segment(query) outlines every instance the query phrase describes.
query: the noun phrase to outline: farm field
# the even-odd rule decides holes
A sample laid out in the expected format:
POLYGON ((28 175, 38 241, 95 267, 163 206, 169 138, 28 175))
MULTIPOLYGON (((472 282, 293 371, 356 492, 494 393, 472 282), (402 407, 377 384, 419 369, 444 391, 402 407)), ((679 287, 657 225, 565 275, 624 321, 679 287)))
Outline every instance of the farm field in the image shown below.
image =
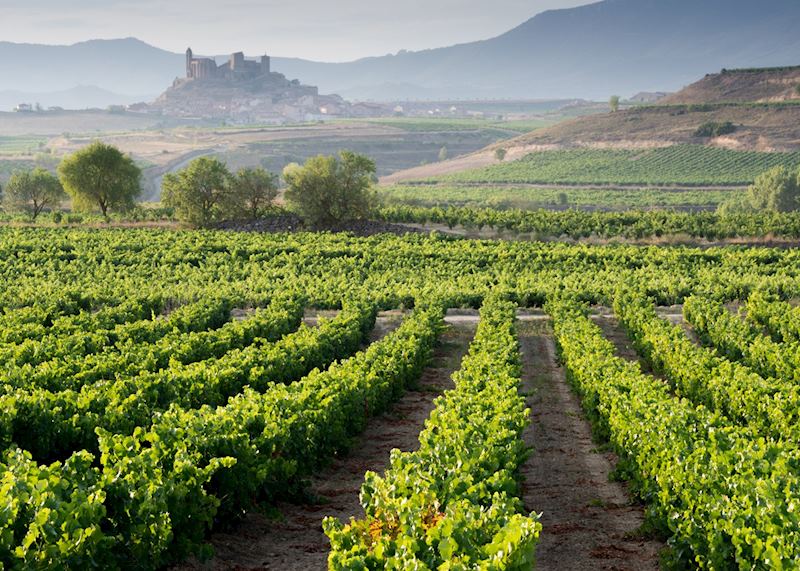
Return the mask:
POLYGON ((660 208, 695 210, 715 209, 721 204, 744 193, 743 189, 689 189, 631 188, 580 188, 557 185, 549 186, 502 184, 445 184, 413 184, 384 186, 380 188, 381 195, 387 204, 406 204, 426 207, 439 206, 466 206, 478 208, 514 208, 530 210, 541 208, 571 208, 613 210, 660 208))
MULTIPOLYGON (((238 127, 233 126, 185 125, 142 121, 135 117, 96 113, 84 115, 84 127, 68 113, 63 118, 71 121, 61 132, 45 126, 58 123, 58 116, 37 123, 32 118, 20 117, 20 129, 32 129, 0 138, 0 184, 4 184, 15 169, 31 165, 44 154, 48 161, 55 162, 96 140, 111 144, 134 157, 144 168, 145 200, 158 200, 161 179, 165 173, 176 171, 198 156, 215 156, 237 168, 262 166, 278 173, 289 163, 300 162, 318 154, 338 152, 342 148, 368 153, 375 159, 380 176, 426 163, 438 162, 443 147, 449 156, 467 154, 519 134, 520 123, 505 129, 496 122, 485 120, 436 120, 340 121, 280 126, 273 125, 238 127), (99 130, 88 129, 95 121, 99 130)), ((0 133, 15 133, 14 127, 3 131, 4 121, 13 127, 15 118, 7 118, 0 114, 0 133)))
POLYGON ((522 159, 438 177, 437 182, 499 184, 514 183, 579 185, 584 184, 678 186, 747 186, 760 174, 776 166, 797 167, 800 163, 800 152, 789 153, 745 151, 736 151, 700 145, 676 145, 644 150, 604 149, 590 148, 540 151, 532 153, 522 159))
POLYGON ((797 417, 800 404, 795 375, 800 315, 791 303, 800 296, 800 258, 794 249, 600 246, 455 239, 435 234, 358 238, 345 234, 266 234, 208 231, 23 228, 2 227, 0 231, 0 351, 3 357, 0 427, 3 481, 0 562, 6 568, 126 569, 264 567, 270 569, 444 568, 541 569, 586 568, 657 569, 660 560, 708 569, 792 567, 800 560, 800 525, 794 513, 800 492, 797 417))

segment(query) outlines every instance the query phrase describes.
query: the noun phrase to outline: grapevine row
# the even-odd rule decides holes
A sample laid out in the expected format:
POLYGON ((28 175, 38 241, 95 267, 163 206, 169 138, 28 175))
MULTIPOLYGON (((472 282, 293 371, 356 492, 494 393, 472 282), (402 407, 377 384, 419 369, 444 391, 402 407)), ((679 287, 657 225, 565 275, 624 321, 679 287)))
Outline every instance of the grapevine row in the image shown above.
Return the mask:
POLYGON ((348 445, 352 435, 362 430, 368 417, 386 408, 422 372, 441 327, 443 312, 438 305, 418 309, 396 330, 354 357, 323 371, 315 371, 295 385, 271 385, 263 395, 248 388, 223 407, 186 410, 175 407, 157 417, 149 430, 138 428, 130 437, 99 430, 99 467, 93 465, 93 455, 85 451, 76 453, 64 462, 41 467, 17 447, 7 450, 0 471, 7 493, 3 495, 5 517, 0 523, 0 562, 11 568, 154 569, 198 549, 213 521, 233 517, 257 501, 274 498, 296 484, 299 478, 348 445))
POLYGON ((154 414, 175 406, 192 409, 205 405, 219 406, 248 386, 257 391, 267 391, 272 384, 292 382, 316 368, 328 366, 333 360, 345 357, 358 350, 374 323, 375 305, 361 302, 354 302, 346 305, 339 315, 315 328, 302 326, 295 332, 272 344, 259 343, 229 352, 219 359, 210 359, 184 366, 177 363, 161 371, 113 380, 105 380, 82 387, 80 391, 68 390, 53 392, 42 389, 28 390, 18 389, 0 397, 0 434, 5 447, 13 443, 30 452, 38 461, 64 458, 76 450, 97 451, 96 429, 102 429, 113 433, 132 434, 136 428, 149 426, 154 414))
POLYGON ((800 521, 797 517, 797 499, 800 492, 800 453, 795 445, 761 437, 750 428, 730 424, 725 418, 685 399, 673 397, 664 383, 643 374, 637 364, 617 357, 613 346, 575 303, 552 300, 546 310, 553 316, 556 337, 569 379, 580 394, 585 408, 596 423, 599 433, 609 439, 626 464, 629 472, 637 481, 640 496, 650 503, 655 521, 669 534, 674 556, 685 565, 695 565, 703 569, 791 569, 800 565, 800 521))
POLYGON ((614 302, 614 309, 638 349, 657 372, 662 372, 678 394, 718 412, 738 424, 751 427, 759 433, 800 443, 800 385, 771 378, 764 378, 743 365, 718 356, 710 349, 696 346, 679 327, 657 316, 652 303, 645 297, 633 292, 621 291, 614 302))
POLYGON ((411 453, 393 452, 390 467, 383 477, 368 471, 360 496, 367 517, 345 525, 331 517, 322 524, 333 545, 328 569, 339 571, 355 569, 520 569, 533 567, 535 547, 541 527, 536 515, 525 516, 518 497, 517 470, 528 454, 520 435, 529 421, 529 412, 518 392, 520 367, 518 345, 514 330, 515 305, 495 297, 487 299, 481 310, 481 320, 474 340, 460 370, 453 376, 455 388, 436 400, 436 407, 420 436, 420 449, 411 453))
POLYGON ((304 308, 300 299, 289 300, 278 298, 265 309, 258 309, 252 317, 239 321, 231 321, 214 330, 185 332, 178 328, 166 334, 154 343, 136 343, 130 341, 98 353, 70 355, 35 365, 9 366, 2 377, 6 384, 18 388, 43 388, 51 391, 80 390, 83 385, 100 381, 104 379, 111 380, 136 376, 146 372, 155 372, 171 365, 178 366, 220 357, 232 350, 246 347, 256 341, 274 341, 298 327, 304 308))
POLYGON ((759 329, 748 323, 740 317, 732 314, 720 303, 698 296, 693 296, 686 299, 683 310, 687 320, 702 339, 730 359, 739 360, 764 377, 773 377, 791 383, 800 384, 800 343, 793 341, 778 343, 762 334, 759 329))

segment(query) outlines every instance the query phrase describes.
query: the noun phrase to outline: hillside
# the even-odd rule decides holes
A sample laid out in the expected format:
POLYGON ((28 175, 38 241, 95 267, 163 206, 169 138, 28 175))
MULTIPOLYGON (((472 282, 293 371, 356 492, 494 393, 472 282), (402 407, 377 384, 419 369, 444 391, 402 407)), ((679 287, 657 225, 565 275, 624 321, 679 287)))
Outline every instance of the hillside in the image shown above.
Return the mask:
POLYGON ((502 148, 507 152, 506 162, 517 161, 533 153, 566 149, 625 150, 643 150, 680 145, 710 146, 736 151, 779 152, 794 152, 800 149, 800 66, 778 69, 743 69, 710 74, 680 91, 661 100, 655 105, 636 106, 619 112, 584 116, 533 131, 510 140, 497 143, 475 153, 393 174, 382 181, 387 184, 430 179, 452 178, 463 172, 497 165, 495 150, 502 148), (702 127, 730 124, 732 132, 714 136, 702 133, 702 127))
MULTIPOLYGON (((606 98, 611 94, 631 95, 640 91, 675 91, 711 69, 787 65, 795 65, 800 44, 800 4, 794 0, 704 0, 606 0, 589 5, 541 13, 514 29, 495 38, 443 48, 363 59, 346 63, 324 63, 273 57, 273 69, 307 84, 316 85, 323 91, 358 99, 396 100, 406 98, 438 99, 493 98, 606 98)), ((159 93, 183 72, 185 56, 158 49, 131 38, 123 40, 91 41, 71 46, 44 46, 0 42, 0 57, 5 73, 0 74, 0 90, 47 92, 69 89, 79 84, 92 85, 121 94, 159 93)))
POLYGON ((677 93, 670 95, 658 102, 661 104, 685 104, 739 102, 775 102, 800 101, 800 66, 782 68, 725 70, 719 73, 708 75, 677 93))

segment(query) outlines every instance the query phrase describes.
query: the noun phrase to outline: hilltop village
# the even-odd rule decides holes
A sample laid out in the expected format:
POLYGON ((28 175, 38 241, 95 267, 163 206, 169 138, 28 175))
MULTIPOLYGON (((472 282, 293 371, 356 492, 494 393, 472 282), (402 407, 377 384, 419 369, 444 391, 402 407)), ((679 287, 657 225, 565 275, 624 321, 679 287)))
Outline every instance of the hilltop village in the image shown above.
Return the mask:
POLYGON ((242 51, 232 54, 228 60, 219 65, 214 58, 196 57, 190 47, 186 53, 185 77, 176 79, 171 87, 152 104, 140 104, 129 110, 172 116, 211 119, 222 119, 236 124, 279 123, 315 120, 331 117, 352 117, 381 115, 386 112, 383 107, 365 104, 350 104, 338 95, 320 95, 317 87, 301 84, 299 80, 288 80, 286 76, 271 69, 271 59, 267 54, 257 59, 247 59, 242 51))

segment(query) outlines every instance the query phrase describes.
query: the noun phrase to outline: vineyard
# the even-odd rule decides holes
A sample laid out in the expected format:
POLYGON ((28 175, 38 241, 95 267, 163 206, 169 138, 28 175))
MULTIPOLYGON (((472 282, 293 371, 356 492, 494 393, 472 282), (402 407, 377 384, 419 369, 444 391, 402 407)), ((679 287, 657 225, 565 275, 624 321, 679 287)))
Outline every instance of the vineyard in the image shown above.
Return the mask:
POLYGON ((587 184, 627 185, 745 186, 753 182, 758 175, 775 166, 797 167, 800 163, 800 153, 737 151, 701 145, 675 145, 647 150, 578 149, 539 151, 519 160, 440 177, 437 182, 494 184, 503 183, 549 184, 581 185, 587 184))
MULTIPOLYGON (((358 238, 345 234, 261 234, 130 229, 5 228, 0 229, 0 350, 3 380, 0 409, 1 474, 0 563, 4 569, 160 569, 222 557, 232 534, 256 545, 241 523, 311 503, 313 517, 296 518, 293 533, 324 538, 323 558, 330 569, 494 569, 569 568, 572 560, 629 568, 630 554, 618 542, 654 546, 676 567, 712 569, 788 569, 800 567, 800 453, 798 367, 800 360, 800 256, 793 249, 599 246, 457 239, 435 234, 358 238), (530 425, 543 413, 528 380, 544 371, 584 408, 578 419, 560 410, 549 422, 591 422, 599 452, 590 460, 543 444, 548 435, 530 425), (455 324, 471 320, 475 325, 418 425, 394 411, 424 385, 436 359, 447 357, 455 324), (349 513, 331 511, 333 498, 314 498, 309 481, 328 478, 333 465, 357 472, 358 489, 347 492, 361 507, 349 513), (596 490, 614 485, 638 523, 612 523, 617 506, 576 500, 577 487, 596 490), (392 428, 382 435, 397 451, 347 464, 376 422, 392 428), (566 551, 589 510, 604 536, 566 551), (391 440, 401 425, 413 431, 413 444, 391 440), (603 478, 581 473, 587 464, 608 466, 603 478), (545 499, 535 491, 549 481, 559 482, 545 499), (552 460, 544 476, 534 469, 544 456, 552 460), (608 483, 611 472, 627 484, 608 483), (386 327, 387 311, 398 319, 386 327)), ((311 550, 298 550, 293 568, 313 568, 311 550)), ((264 522, 265 535, 273 533, 284 515, 264 522)), ((263 548, 257 566, 278 556, 263 548)), ((217 567, 235 568, 235 560, 216 560, 217 567)), ((636 568, 658 568, 655 559, 636 568)))
POLYGON ((662 208, 694 210, 715 209, 721 204, 744 194, 744 190, 736 189, 717 190, 707 189, 696 189, 666 190, 654 188, 626 188, 618 189, 555 187, 487 185, 433 185, 414 184, 381 187, 381 193, 386 203, 412 205, 426 207, 467 206, 477 208, 499 208, 538 209, 569 208, 615 210, 662 208))

